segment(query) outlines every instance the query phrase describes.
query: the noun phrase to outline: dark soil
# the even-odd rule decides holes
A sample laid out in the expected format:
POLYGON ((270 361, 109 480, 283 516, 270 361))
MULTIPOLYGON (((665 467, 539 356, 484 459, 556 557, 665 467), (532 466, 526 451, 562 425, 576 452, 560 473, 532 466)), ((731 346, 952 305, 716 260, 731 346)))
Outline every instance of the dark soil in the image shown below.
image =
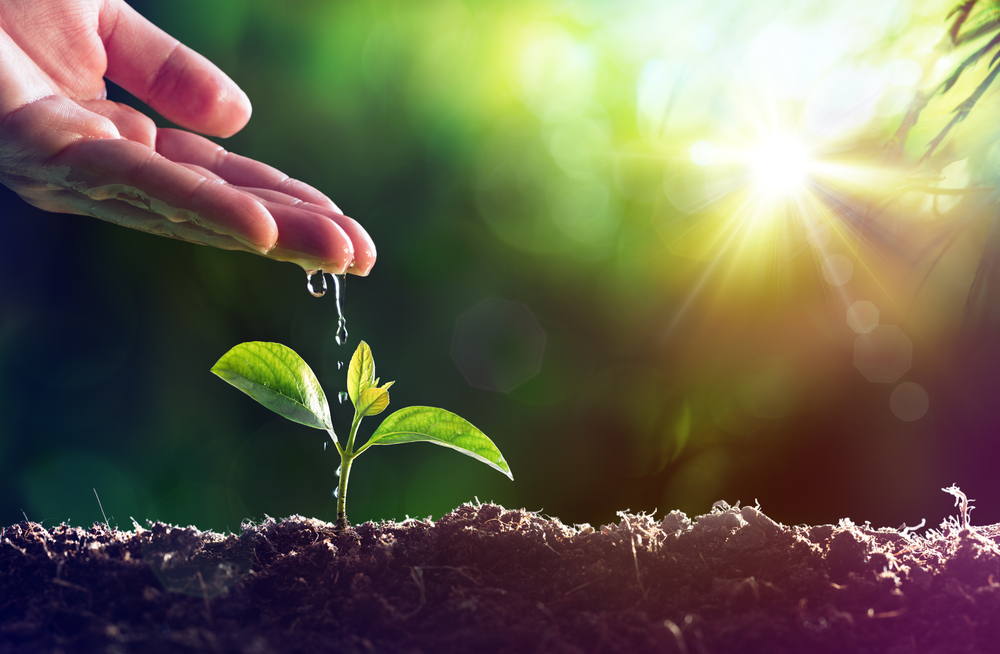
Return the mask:
POLYGON ((89 530, 22 522, 0 533, 0 653, 74 652, 407 653, 575 653, 648 652, 889 653, 1000 652, 1000 526, 967 528, 954 519, 923 535, 857 526, 846 520, 837 526, 784 527, 753 508, 718 505, 692 522, 676 511, 660 521, 646 515, 623 515, 620 524, 596 530, 494 505, 463 506, 436 522, 369 523, 338 533, 330 523, 298 517, 244 526, 242 534, 228 536, 159 524, 129 533, 96 525, 89 530))

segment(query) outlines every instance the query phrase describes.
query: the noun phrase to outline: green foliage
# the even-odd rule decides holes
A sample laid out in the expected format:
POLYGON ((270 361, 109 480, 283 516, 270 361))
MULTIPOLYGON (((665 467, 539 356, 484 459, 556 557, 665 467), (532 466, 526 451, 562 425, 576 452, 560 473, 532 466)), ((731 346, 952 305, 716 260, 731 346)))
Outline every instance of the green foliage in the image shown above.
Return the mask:
POLYGON ((372 354, 368 344, 362 340, 353 355, 349 366, 347 382, 348 392, 353 405, 357 406, 360 394, 375 384, 375 368, 372 354))
POLYGON ((485 434, 469 422, 453 413, 440 408, 416 406, 398 410, 386 418, 371 437, 366 445, 386 445, 411 442, 428 442, 455 449, 496 469, 513 479, 507 463, 500 452, 485 434))
POLYGON ((227 352, 211 369, 213 373, 244 392, 268 408, 288 419, 308 426, 329 431, 333 430, 330 409, 323 390, 312 370, 293 350, 281 344, 265 342, 248 342, 236 346, 227 352))
POLYGON ((235 346, 213 366, 212 372, 275 412, 293 421, 327 431, 341 456, 340 481, 338 492, 338 526, 346 527, 346 491, 352 460, 371 445, 386 445, 425 441, 451 448, 489 465, 513 479, 507 462, 492 441, 480 430, 464 419, 446 410, 432 407, 410 407, 399 410, 387 417, 366 444, 355 450, 355 437, 362 418, 382 413, 389 405, 389 388, 395 383, 391 381, 380 386, 375 374, 374 360, 368 344, 362 340, 352 357, 347 376, 348 393, 356 411, 346 444, 342 445, 333 430, 329 407, 323 390, 309 366, 290 348, 277 343, 251 342, 235 346))
POLYGON ((385 410, 389 403, 389 396, 387 390, 394 382, 389 382, 382 387, 373 387, 365 389, 360 395, 356 406, 359 413, 364 416, 371 416, 376 415, 385 410))

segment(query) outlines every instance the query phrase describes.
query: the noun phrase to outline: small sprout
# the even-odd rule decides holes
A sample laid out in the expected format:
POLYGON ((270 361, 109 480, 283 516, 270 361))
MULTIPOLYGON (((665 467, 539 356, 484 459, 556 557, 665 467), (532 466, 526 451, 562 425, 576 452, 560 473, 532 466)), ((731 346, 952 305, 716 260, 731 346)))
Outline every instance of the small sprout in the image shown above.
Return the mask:
POLYGON ((424 441, 451 448, 486 464, 513 479, 508 464, 493 442, 480 430, 459 416, 440 408, 418 406, 401 409, 389 415, 362 446, 355 448, 355 438, 362 418, 382 413, 390 403, 388 389, 395 383, 391 381, 380 386, 370 348, 363 340, 352 357, 347 374, 347 394, 356 410, 346 442, 343 446, 334 431, 329 407, 324 391, 309 366, 291 349, 278 343, 250 342, 235 346, 212 367, 211 371, 273 411, 295 422, 327 431, 342 460, 338 469, 339 485, 334 494, 337 498, 337 528, 344 528, 349 525, 346 515, 347 486, 352 461, 370 446, 424 441))

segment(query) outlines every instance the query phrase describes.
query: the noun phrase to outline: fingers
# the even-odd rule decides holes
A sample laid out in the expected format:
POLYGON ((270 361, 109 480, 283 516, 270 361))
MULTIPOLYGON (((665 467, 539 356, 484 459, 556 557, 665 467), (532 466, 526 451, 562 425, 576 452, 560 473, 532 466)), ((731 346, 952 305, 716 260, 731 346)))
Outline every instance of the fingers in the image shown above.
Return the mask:
POLYGON ((155 149, 156 133, 157 129, 154 122, 144 114, 128 106, 105 100, 91 100, 78 103, 85 109, 105 117, 113 122, 122 138, 138 142, 151 149, 155 149))
MULTIPOLYGON (((32 204, 46 210, 93 216, 116 224, 150 233, 228 250, 245 250, 260 253, 240 240, 205 227, 192 221, 174 222, 121 194, 117 197, 93 197, 69 189, 48 190, 41 194, 22 196, 32 204)), ((286 206, 277 208, 277 218, 284 227, 275 247, 266 255, 270 258, 296 263, 307 270, 323 269, 328 272, 340 274, 347 272, 352 257, 349 238, 337 225, 329 221, 316 221, 306 212, 286 206), (329 244, 324 250, 315 250, 315 243, 329 244)))
MULTIPOLYGON (((64 97, 49 95, 19 108, 0 119, 0 174, 32 179, 43 185, 50 181, 59 182, 52 177, 60 171, 52 171, 51 159, 69 146, 83 139, 119 139, 120 135, 114 123, 107 118, 81 108, 78 104, 64 97)), ((4 90, 0 88, 0 98, 4 90)))
POLYGON ((29 203, 44 210, 62 213, 68 213, 91 216, 126 227, 158 235, 228 250, 239 250, 260 253, 228 235, 218 233, 192 222, 175 223, 167 220, 161 215, 146 208, 116 198, 102 199, 94 199, 76 191, 65 189, 57 190, 49 189, 43 194, 21 196, 29 203))
POLYGON ((323 266, 312 264, 311 268, 339 271, 344 268, 343 255, 337 240, 338 233, 321 224, 314 225, 308 241, 308 221, 317 222, 317 214, 337 225, 346 236, 353 260, 347 259, 346 267, 352 274, 367 275, 375 264, 376 252, 374 242, 360 224, 343 214, 329 198, 314 188, 260 162, 228 152, 211 141, 191 133, 172 129, 160 129, 157 138, 157 151, 165 157, 201 171, 207 171, 262 200, 278 225, 279 241, 271 257, 300 262, 302 255, 313 261, 325 261, 323 266), (286 211, 285 208, 297 208, 298 212, 286 211), (290 243, 292 238, 297 239, 297 246, 290 243), (282 221, 287 215, 288 225, 282 221))
POLYGON ((266 207, 278 223, 280 235, 284 228, 280 221, 281 211, 275 205, 294 207, 314 214, 318 214, 336 223, 345 233, 352 245, 354 259, 349 266, 347 272, 362 276, 367 275, 374 265, 377 256, 375 245, 370 236, 358 222, 351 218, 317 205, 303 202, 296 198, 272 190, 240 187, 240 189, 261 199, 266 207))
POLYGON ((208 179, 220 182, 226 182, 221 177, 210 171, 198 165, 175 162, 177 164, 195 172, 200 175, 208 179))
POLYGON ((339 208, 325 195, 309 185, 291 178, 272 167, 252 159, 228 152, 216 144, 195 134, 176 129, 160 129, 157 138, 157 151, 174 161, 196 164, 213 171, 234 185, 274 190, 314 204, 326 207, 340 213, 339 208))
MULTIPOLYGON (((370 238, 357 223, 326 208, 308 204, 272 191, 267 193, 271 199, 264 199, 228 184, 212 172, 193 164, 176 164, 138 143, 122 139, 85 139, 72 144, 52 160, 53 167, 68 167, 69 173, 63 184, 83 197, 74 202, 73 209, 87 213, 146 231, 231 249, 236 241, 242 247, 275 259, 294 262, 307 269, 323 269, 329 272, 367 274, 374 263, 374 247, 370 238), (355 263, 355 242, 361 245, 360 259, 355 263)), ((43 190, 34 202, 51 210, 58 210, 43 190)))
POLYGON ((183 127, 215 136, 230 136, 244 127, 252 113, 249 99, 234 82, 206 58, 183 45, 149 22, 121 0, 107 0, 100 18, 100 33, 106 49, 108 62, 106 76, 146 103, 166 118, 183 127))
POLYGON ((342 274, 352 270, 350 267, 354 260, 354 248, 350 237, 335 221, 323 219, 309 211, 291 205, 263 202, 278 226, 278 239, 273 250, 268 253, 269 257, 297 263, 307 270, 323 269, 328 272, 342 274))
POLYGON ((67 147, 51 161, 54 167, 68 166, 69 172, 64 185, 97 201, 116 199, 159 214, 174 223, 192 222, 212 232, 230 237, 261 253, 271 251, 277 240, 277 226, 266 209, 253 197, 219 181, 209 179, 183 166, 177 165, 136 142, 120 139, 83 139, 67 147))

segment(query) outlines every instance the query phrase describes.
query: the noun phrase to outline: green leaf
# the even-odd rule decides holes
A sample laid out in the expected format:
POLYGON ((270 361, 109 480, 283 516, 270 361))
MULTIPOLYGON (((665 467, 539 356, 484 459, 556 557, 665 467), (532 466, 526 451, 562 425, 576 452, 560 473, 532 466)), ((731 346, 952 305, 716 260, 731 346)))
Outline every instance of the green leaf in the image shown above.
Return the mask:
POLYGON ((466 420, 455 414, 440 408, 420 406, 415 406, 398 410, 386 418, 364 446, 385 445, 424 441, 451 448, 478 460, 500 471, 513 480, 509 467, 503 456, 491 440, 481 431, 466 420))
POLYGON ((347 386, 348 393, 353 405, 358 407, 358 399, 361 393, 375 384, 375 366, 371 351, 367 343, 362 340, 353 355, 348 369, 347 386))
POLYGON ((378 414, 385 410, 389 403, 389 393, 383 388, 377 388, 373 387, 365 390, 360 395, 357 409, 361 416, 373 416, 378 414))
POLYGON ((247 394, 268 408, 290 420, 315 428, 332 431, 332 424, 329 406, 323 390, 311 369, 293 350, 281 344, 266 342, 246 342, 234 347, 221 357, 211 370, 216 375, 247 394))

